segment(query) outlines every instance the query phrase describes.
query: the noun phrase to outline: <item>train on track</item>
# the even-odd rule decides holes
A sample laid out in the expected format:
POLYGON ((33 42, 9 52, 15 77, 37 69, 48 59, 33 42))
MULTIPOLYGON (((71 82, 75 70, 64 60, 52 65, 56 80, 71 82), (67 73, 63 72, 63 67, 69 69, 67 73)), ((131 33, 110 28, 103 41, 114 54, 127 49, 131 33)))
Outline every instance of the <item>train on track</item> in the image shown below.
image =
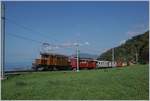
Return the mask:
MULTIPOLYGON (((61 54, 47 53, 42 53, 39 55, 41 55, 39 59, 35 59, 35 60, 32 64, 32 68, 35 70, 76 70, 77 68, 77 58, 75 57, 69 57, 61 54)), ((101 61, 89 58, 79 58, 79 69, 97 69, 101 68, 116 67, 120 67, 124 66, 122 62, 118 62, 106 61, 101 61)))

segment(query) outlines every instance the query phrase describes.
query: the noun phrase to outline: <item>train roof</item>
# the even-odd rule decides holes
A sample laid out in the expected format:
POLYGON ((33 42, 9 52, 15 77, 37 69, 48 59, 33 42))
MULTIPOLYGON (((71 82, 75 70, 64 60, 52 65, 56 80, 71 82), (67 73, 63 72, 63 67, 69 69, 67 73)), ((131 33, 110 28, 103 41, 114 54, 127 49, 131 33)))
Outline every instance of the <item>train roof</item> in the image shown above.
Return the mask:
POLYGON ((61 54, 55 53, 46 53, 40 52, 41 55, 49 55, 49 56, 51 55, 56 56, 67 57, 69 56, 61 54))
MULTIPOLYGON (((90 60, 97 61, 95 59, 91 58, 78 58, 81 60, 90 60)), ((78 59, 75 57, 71 57, 71 59, 78 59)))

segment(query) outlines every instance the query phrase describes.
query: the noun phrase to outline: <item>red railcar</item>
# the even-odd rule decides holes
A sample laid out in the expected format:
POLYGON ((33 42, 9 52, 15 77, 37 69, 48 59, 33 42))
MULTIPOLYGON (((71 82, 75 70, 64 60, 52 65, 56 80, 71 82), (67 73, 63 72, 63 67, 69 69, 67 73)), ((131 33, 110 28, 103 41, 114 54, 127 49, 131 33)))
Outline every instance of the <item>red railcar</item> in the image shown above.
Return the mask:
POLYGON ((116 67, 123 67, 123 62, 121 61, 117 61, 116 63, 116 67))
MULTIPOLYGON (((84 59, 86 58, 82 59, 84 58, 81 59, 80 57, 79 62, 79 69, 92 69, 96 68, 96 61, 95 61, 92 59, 84 59)), ((72 69, 76 69, 77 67, 77 58, 72 58, 70 59, 71 67, 72 69)))

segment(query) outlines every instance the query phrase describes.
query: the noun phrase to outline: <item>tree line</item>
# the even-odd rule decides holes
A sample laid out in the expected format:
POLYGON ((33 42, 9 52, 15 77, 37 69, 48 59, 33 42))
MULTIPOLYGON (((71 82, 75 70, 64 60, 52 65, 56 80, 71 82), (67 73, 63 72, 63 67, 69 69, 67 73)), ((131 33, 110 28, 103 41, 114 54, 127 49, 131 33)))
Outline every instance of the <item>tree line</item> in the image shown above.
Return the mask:
MULTIPOLYGON (((127 40, 125 43, 120 45, 121 46, 114 47, 114 53, 115 61, 119 61, 126 62, 128 64, 132 63, 134 64, 138 63, 143 64, 149 63, 149 31, 148 31, 143 34, 138 35, 133 37, 132 38, 127 40)), ((98 57, 98 60, 103 60, 112 61, 112 48, 103 53, 98 57)))

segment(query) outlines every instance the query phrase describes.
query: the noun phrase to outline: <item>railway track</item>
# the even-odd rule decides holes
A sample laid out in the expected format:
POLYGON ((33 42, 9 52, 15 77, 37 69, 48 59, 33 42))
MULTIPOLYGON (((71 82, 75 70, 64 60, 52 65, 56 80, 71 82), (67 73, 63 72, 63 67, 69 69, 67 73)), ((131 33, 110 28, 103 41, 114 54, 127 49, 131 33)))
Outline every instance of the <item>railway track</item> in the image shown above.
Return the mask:
MULTIPOLYGON (((8 75, 17 75, 30 73, 35 72, 53 72, 51 71, 42 71, 30 70, 21 70, 17 71, 5 71, 5 75, 7 76, 8 75)), ((63 71, 65 70, 61 70, 59 71, 64 72, 68 71, 70 70, 63 71)))
POLYGON ((18 71, 5 71, 5 75, 16 75, 28 73, 35 72, 35 70, 20 70, 18 71))

